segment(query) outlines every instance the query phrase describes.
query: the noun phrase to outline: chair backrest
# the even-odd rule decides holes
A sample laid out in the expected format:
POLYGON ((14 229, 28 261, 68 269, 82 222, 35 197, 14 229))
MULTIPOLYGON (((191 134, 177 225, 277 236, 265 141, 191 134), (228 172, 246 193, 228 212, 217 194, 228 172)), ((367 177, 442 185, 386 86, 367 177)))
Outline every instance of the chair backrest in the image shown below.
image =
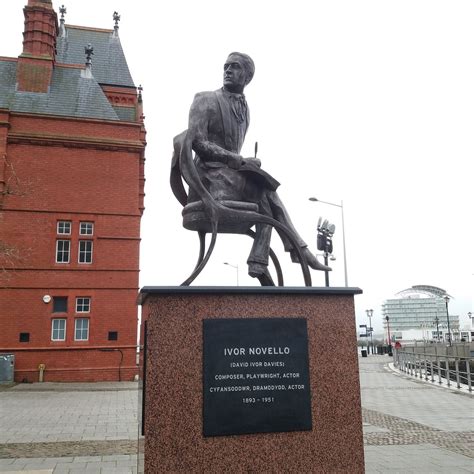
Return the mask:
POLYGON ((185 137, 186 137, 187 129, 178 135, 174 137, 173 142, 173 151, 170 174, 170 185, 174 195, 184 208, 187 203, 187 199, 188 195, 184 187, 183 182, 182 176, 180 168, 180 156, 185 137))

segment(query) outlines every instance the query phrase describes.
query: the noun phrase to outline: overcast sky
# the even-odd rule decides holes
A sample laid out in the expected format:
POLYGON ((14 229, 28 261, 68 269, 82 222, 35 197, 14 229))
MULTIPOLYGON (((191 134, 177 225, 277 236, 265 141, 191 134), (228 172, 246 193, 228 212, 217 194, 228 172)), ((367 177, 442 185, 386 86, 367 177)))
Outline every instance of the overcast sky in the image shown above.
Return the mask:
MULTIPOLYGON (((366 322, 365 309, 374 308, 373 327, 381 329, 381 303, 412 285, 425 284, 441 287, 454 297, 449 310, 467 323, 467 311, 473 311, 474 264, 473 251, 473 190, 474 122, 473 1, 400 0, 318 1, 314 0, 272 1, 175 0, 167 2, 131 2, 127 0, 67 0, 67 23, 112 29, 114 9, 121 15, 120 36, 135 84, 143 84, 148 146, 146 152, 146 210, 143 218, 140 285, 179 285, 192 272, 198 252, 198 235, 182 228, 180 205, 175 200, 168 185, 173 136, 186 129, 189 107, 196 92, 221 87, 222 66, 229 51, 247 52, 256 62, 255 78, 245 91, 252 115, 243 155, 253 156, 254 142, 258 140, 261 165, 282 183, 278 190, 300 233, 315 252, 316 222, 321 215, 336 225, 333 271, 330 277, 331 286, 344 286, 341 208, 308 201, 311 196, 344 206, 349 286, 360 287, 364 293, 355 298, 358 323, 366 322)), ((235 285, 237 270, 222 263, 238 264, 240 285, 258 285, 247 274, 246 259, 252 242, 245 236, 219 236, 216 251, 195 285, 235 285)), ((17 57, 21 52, 24 0, 2 1, 1 55, 17 57)), ((303 285, 300 267, 292 263, 275 235, 272 243, 282 262, 287 286, 303 285)), ((324 286, 324 272, 312 272, 314 286, 324 286)), ((63 2, 54 1, 56 11, 63 2)))

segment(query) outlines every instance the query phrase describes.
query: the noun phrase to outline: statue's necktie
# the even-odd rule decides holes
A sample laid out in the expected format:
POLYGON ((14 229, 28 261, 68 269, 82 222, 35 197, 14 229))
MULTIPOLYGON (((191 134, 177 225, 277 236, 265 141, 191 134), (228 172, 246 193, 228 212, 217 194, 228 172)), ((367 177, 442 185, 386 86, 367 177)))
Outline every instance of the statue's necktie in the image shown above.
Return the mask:
POLYGON ((231 95, 231 108, 239 123, 243 123, 246 119, 247 105, 245 98, 245 96, 241 95, 231 95))

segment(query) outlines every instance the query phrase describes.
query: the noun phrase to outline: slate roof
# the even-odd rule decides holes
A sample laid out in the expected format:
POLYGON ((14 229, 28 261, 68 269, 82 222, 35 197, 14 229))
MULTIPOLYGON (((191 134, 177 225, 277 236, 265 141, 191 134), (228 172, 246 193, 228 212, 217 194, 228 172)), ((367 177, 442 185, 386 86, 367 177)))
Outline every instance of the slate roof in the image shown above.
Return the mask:
POLYGON ((85 78, 83 70, 75 68, 55 66, 49 92, 43 93, 16 91, 16 73, 17 61, 0 60, 0 108, 5 108, 11 111, 77 117, 83 117, 114 120, 120 120, 114 109, 107 99, 95 77, 85 78))
POLYGON ((83 28, 77 26, 65 25, 66 31, 66 36, 57 38, 57 51, 56 62, 66 64, 85 64, 85 58, 84 47, 90 43, 94 49, 94 53, 92 57, 92 68, 93 74, 98 83, 102 84, 135 87, 122 48, 119 37, 114 35, 112 30, 103 30, 83 28))
POLYGON ((20 92, 16 90, 16 77, 17 61, 0 59, 0 108, 5 108, 12 111, 65 116, 127 121, 136 121, 136 112, 134 107, 115 107, 110 104, 100 85, 111 85, 135 88, 122 48, 119 37, 114 34, 113 30, 103 30, 66 25, 66 35, 57 38, 57 54, 49 93, 20 92), (65 67, 60 65, 84 65, 86 59, 84 47, 90 43, 95 50, 92 59, 92 77, 84 77, 84 69, 65 67))

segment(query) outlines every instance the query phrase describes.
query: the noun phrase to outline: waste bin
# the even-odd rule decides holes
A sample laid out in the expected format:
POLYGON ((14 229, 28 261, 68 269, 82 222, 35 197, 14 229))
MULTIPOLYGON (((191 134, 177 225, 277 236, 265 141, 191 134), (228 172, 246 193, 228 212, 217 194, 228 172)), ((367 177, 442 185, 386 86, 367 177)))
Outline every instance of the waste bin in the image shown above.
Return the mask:
POLYGON ((363 349, 362 351, 361 349, 361 356, 363 357, 367 357, 367 350, 363 349))

